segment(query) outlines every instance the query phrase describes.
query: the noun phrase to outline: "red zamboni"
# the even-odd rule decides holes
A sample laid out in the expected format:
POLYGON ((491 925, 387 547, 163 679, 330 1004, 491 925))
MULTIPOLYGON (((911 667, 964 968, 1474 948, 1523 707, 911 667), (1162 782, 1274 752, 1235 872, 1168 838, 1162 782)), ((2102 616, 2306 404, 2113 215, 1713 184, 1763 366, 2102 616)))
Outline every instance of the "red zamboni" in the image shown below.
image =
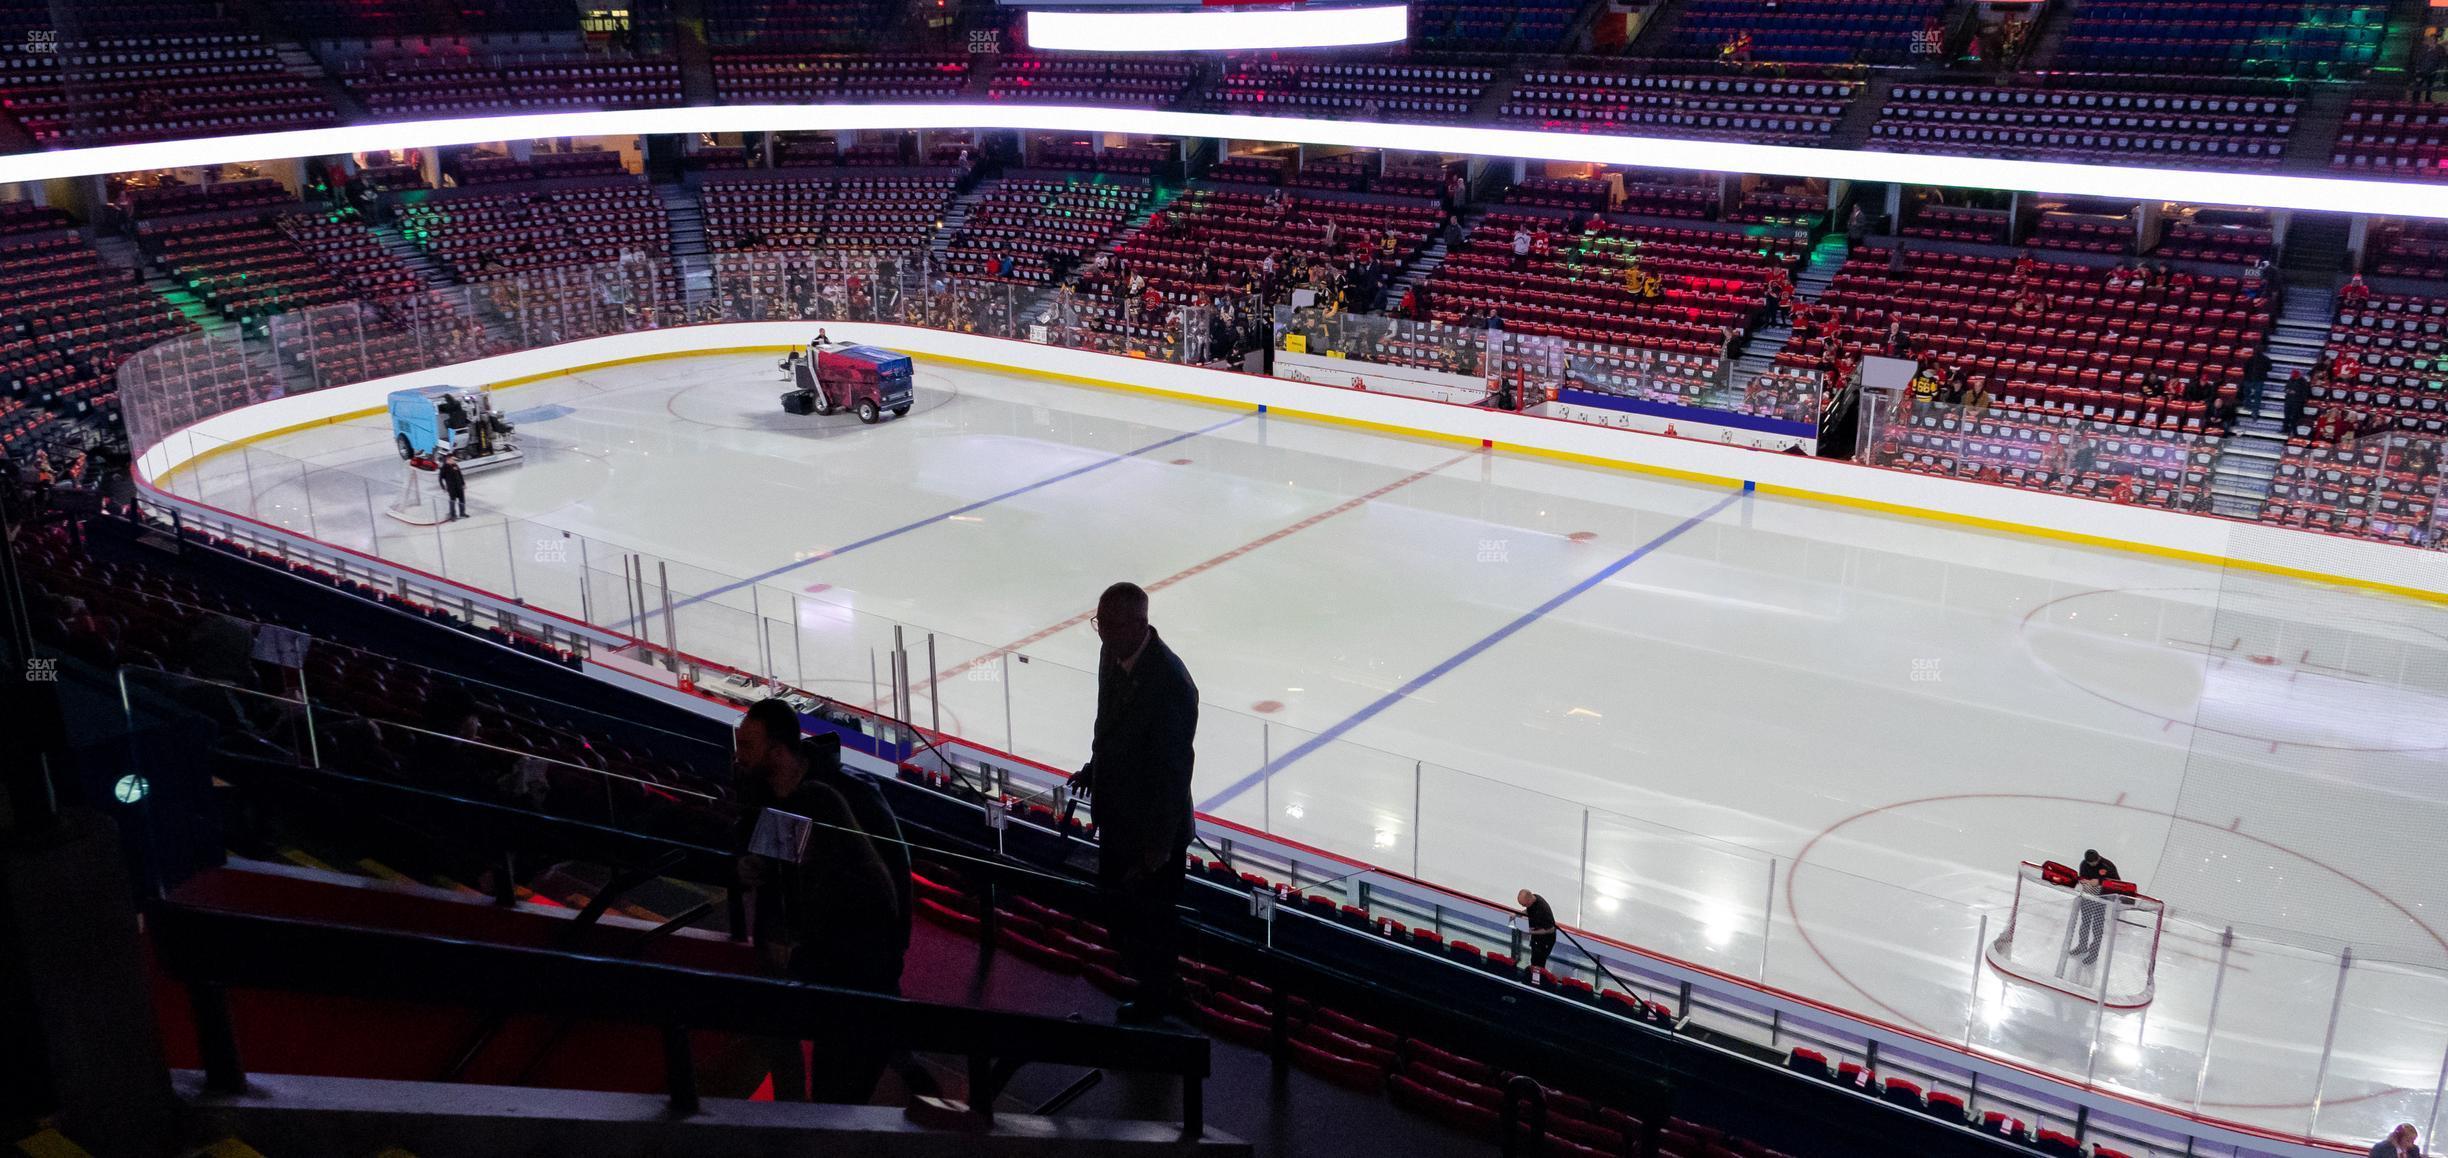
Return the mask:
POLYGON ((794 414, 830 415, 845 410, 854 411, 863 423, 877 423, 886 409, 896 416, 906 415, 913 403, 912 362, 908 356, 877 347, 827 341, 821 334, 803 351, 792 351, 782 366, 793 374, 794 389, 781 395, 784 410, 794 414))

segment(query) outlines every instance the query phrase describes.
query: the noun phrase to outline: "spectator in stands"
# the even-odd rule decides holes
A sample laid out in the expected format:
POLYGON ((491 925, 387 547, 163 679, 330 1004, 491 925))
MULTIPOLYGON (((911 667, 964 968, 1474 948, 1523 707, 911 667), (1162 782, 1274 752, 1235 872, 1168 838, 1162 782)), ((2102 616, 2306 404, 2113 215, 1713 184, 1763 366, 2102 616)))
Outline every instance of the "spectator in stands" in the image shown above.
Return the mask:
POLYGON ((481 799, 490 797, 502 787, 515 762, 508 752, 482 744, 482 715, 475 697, 461 684, 443 683, 423 698, 418 720, 419 731, 410 740, 408 756, 412 770, 423 783, 443 791, 481 799))
POLYGON ((1517 891, 1517 903, 1519 914, 1525 920, 1530 948, 1530 968, 1544 969, 1558 936, 1557 924, 1550 904, 1542 897, 1527 888, 1517 891))
POLYGON ((2359 308, 2367 304, 2371 297, 2371 291, 2361 274, 2355 274, 2339 293, 2339 298, 2342 305, 2352 308, 2359 308))
POLYGON ((1856 203, 1847 218, 1846 233, 1848 249, 1858 249, 1863 246, 1870 232, 1870 219, 1865 207, 1856 203))
POLYGON ((1910 384, 1910 393, 1913 400, 1918 403, 1927 403, 1937 401, 1942 386, 1940 375, 1934 367, 1923 367, 1914 374, 1910 384))
POLYGON ((2369 1158, 2420 1158, 2421 1152, 2417 1145, 2418 1133, 2415 1127, 2410 1124, 2399 1124, 2385 1138, 2372 1146, 2369 1152, 2369 1158))
POLYGON ((1533 244, 1532 235, 1525 224, 1516 228, 1511 241, 1512 267, 1515 271, 1526 270, 1533 244))
MULTIPOLYGON (((2122 881, 2116 865, 2093 849, 2086 849, 2082 860, 2077 867, 2079 882, 2077 942, 2074 951, 2088 963, 2096 963, 2103 937, 2106 914, 2106 904, 2096 899, 2101 881, 2122 881)), ((2131 475, 2124 475, 2120 485, 2127 487, 2124 497, 2110 496, 2117 501, 2130 501, 2131 475)))
POLYGON ((2301 425, 2308 400, 2311 380, 2303 370, 2299 369, 2290 372, 2285 386, 2283 432, 2286 437, 2296 437, 2297 429, 2301 425))
POLYGON ((1197 690, 1183 664, 1149 623, 1147 592, 1124 581, 1103 591, 1092 623, 1101 640, 1096 717, 1092 730, 1091 759, 1071 780, 1073 793, 1092 800, 1100 837, 1099 882, 1118 902, 1120 919, 1116 922, 1125 973, 1135 981, 1136 995, 1119 1010, 1123 1021, 1145 1023, 1166 1015, 1176 1000, 1176 904, 1183 885, 1186 851, 1194 832, 1190 788, 1198 707, 1197 690))
POLYGON ((1939 401, 1952 406, 1959 406, 1963 403, 1965 388, 1964 376, 1960 367, 1949 364, 1942 364, 1939 369, 1939 401))
POLYGON ((252 660, 253 635, 251 625, 221 614, 207 614, 191 625, 177 642, 176 671, 197 681, 172 684, 172 693, 183 705, 214 720, 223 730, 223 745, 254 743, 276 746, 276 722, 282 713, 276 701, 248 693, 262 690, 252 660), (259 741, 258 733, 269 734, 259 741))
POLYGON ((2426 440, 2413 440, 2405 446, 2399 469, 2421 481, 2427 483, 2435 471, 2438 463, 2438 447, 2436 443, 2426 440))
POLYGON ((437 469, 437 479, 448 500, 447 522, 467 517, 465 476, 454 454, 446 451, 440 454, 437 469))
MULTIPOLYGON (((896 888, 891 866, 848 799, 829 781, 837 779, 838 737, 828 751, 803 739, 797 714, 786 701, 768 699, 753 706, 733 732, 743 823, 738 871, 743 887, 753 890, 753 926, 759 950, 774 973, 804 982, 897 995, 907 935, 906 868, 896 888), (808 820, 804 852, 795 860, 746 852, 760 815, 768 809, 808 820)), ((819 1039, 814 1056, 824 1063, 811 1087, 798 1040, 769 1041, 776 1101, 866 1102, 890 1055, 890 1043, 864 1038, 819 1039)))
POLYGON ((2096 466, 2096 448, 2090 439, 2078 437, 2072 446, 2064 467, 2077 477, 2090 473, 2096 466))
POLYGON ((808 271, 794 265, 786 274, 786 290, 795 317, 804 317, 809 309, 813 283, 808 271))
POLYGON ((1349 270, 1345 283, 1345 308, 1354 312, 1367 312, 1373 308, 1376 271, 1373 262, 1364 260, 1349 270))
POLYGON ((2312 442, 2321 445, 2351 445, 2351 428, 2347 425, 2342 408, 2334 405, 2325 406, 2314 422, 2311 437, 2312 442))
POLYGON ((2437 87, 2444 64, 2448 64, 2448 48, 2443 47, 2438 26, 2425 28, 2423 38, 2416 48, 2412 60, 2413 87, 2412 94, 2417 101, 2429 101, 2437 87))

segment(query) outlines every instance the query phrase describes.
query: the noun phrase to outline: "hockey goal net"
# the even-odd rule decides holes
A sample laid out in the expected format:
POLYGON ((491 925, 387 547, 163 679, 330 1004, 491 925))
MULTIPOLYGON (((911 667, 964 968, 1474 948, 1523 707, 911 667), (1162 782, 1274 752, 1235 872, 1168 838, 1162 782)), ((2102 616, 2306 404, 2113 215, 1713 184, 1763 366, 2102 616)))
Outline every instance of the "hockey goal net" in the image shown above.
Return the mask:
POLYGON ((1983 950, 1988 963, 2005 976, 2115 1008, 2134 1008, 2149 1004, 2153 995, 2156 963, 2164 915, 2164 903, 2114 883, 2098 890, 2073 883, 2074 871, 2056 862, 2040 865, 2025 862, 2017 871, 2013 903, 2002 930, 1983 950))

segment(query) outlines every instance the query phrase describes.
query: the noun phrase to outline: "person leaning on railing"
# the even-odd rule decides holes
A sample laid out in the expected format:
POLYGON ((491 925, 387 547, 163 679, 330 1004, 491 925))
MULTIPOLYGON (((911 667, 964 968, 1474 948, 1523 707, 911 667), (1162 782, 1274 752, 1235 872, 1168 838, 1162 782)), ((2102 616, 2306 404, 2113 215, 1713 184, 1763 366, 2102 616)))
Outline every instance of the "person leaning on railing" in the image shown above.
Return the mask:
POLYGON ((1099 882, 1119 904, 1115 927, 1125 971, 1135 984, 1134 997, 1118 1011, 1124 1022, 1150 1022, 1170 1013, 1178 999, 1176 906, 1184 884, 1186 851, 1194 833, 1190 790, 1198 709, 1197 690, 1184 665, 1149 623, 1147 592, 1133 583, 1115 583, 1102 594, 1092 623, 1102 642, 1090 761, 1070 780, 1073 793, 1091 800, 1099 835, 1099 882))

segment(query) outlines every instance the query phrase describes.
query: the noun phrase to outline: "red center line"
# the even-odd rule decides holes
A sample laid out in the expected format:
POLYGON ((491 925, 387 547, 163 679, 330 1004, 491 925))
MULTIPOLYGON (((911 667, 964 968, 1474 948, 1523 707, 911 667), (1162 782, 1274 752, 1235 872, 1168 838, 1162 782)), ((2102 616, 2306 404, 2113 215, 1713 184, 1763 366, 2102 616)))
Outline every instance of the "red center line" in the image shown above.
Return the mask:
MULTIPOLYGON (((1468 451, 1354 497, 1145 586, 1152 594, 1378 499, 1487 451, 1481 450, 1468 451)), ((940 683, 1089 621, 1094 610, 1081 612, 1053 625, 937 673, 934 679, 940 683)))

